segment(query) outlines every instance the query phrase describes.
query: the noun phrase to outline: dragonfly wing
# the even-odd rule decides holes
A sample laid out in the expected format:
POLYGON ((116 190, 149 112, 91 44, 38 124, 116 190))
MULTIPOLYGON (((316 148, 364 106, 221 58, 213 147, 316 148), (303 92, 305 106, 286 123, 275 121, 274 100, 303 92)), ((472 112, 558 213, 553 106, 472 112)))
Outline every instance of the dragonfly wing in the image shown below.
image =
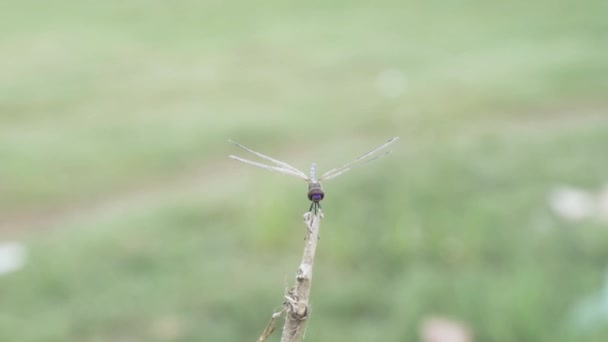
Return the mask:
POLYGON ((232 155, 228 156, 233 159, 237 160, 241 162, 255 166, 269 170, 274 171, 304 179, 306 181, 308 181, 308 177, 302 174, 290 169, 281 167, 267 165, 253 161, 252 161, 232 155))
MULTIPOLYGON (((296 168, 284 162, 275 159, 255 151, 248 148, 244 146, 230 140, 228 141, 232 143, 238 147, 255 155, 261 158, 277 165, 281 167, 281 168, 288 169, 292 171, 300 177, 303 178, 308 178, 305 173, 304 173, 296 168)), ((234 159, 236 159, 240 160, 238 157, 234 159)), ((261 164, 259 165, 263 165, 265 164, 261 164)))
POLYGON ((397 137, 393 137, 381 145, 373 149, 354 160, 341 166, 328 171, 321 176, 320 180, 327 180, 338 176, 354 168, 362 166, 370 162, 386 156, 391 152, 389 151, 384 153, 376 156, 370 159, 366 159, 375 153, 381 150, 390 145, 400 138, 397 137))
POLYGON ((348 165, 350 166, 344 167, 338 168, 338 169, 330 174, 324 174, 322 178, 319 180, 326 180, 334 178, 352 169, 360 167, 365 165, 375 160, 383 158, 387 156, 392 152, 388 151, 382 154, 366 160, 359 163, 348 165))

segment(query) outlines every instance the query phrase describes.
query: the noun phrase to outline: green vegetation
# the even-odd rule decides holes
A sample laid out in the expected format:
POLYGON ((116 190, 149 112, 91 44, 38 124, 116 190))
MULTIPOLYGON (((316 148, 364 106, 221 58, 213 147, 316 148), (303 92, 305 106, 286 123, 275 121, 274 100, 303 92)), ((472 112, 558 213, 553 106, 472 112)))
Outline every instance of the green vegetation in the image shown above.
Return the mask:
POLYGON ((328 182, 312 295, 312 314, 306 336, 308 341, 419 341, 418 329, 425 318, 439 314, 467 323, 478 341, 608 341, 608 323, 581 328, 572 324, 572 311, 579 301, 601 291, 608 258, 607 224, 591 220, 573 224, 552 215, 546 198, 556 184, 569 184, 595 190, 608 180, 608 3, 604 1, 552 1, 493 3, 478 1, 377 2, 317 1, 289 4, 278 1, 207 2, 185 1, 84 2, 61 0, 46 4, 32 1, 10 1, 2 6, 0 70, 0 241, 21 240, 31 252, 25 269, 0 277, 0 341, 253 341, 259 336, 273 309, 281 303, 284 283, 291 283, 301 254, 304 232, 301 216, 308 207, 303 182, 228 160, 235 149, 226 142, 230 138, 305 169, 315 160, 322 171, 345 161, 391 136, 400 136, 391 158, 328 182), (378 75, 389 69, 404 92, 388 96, 378 90, 378 75))

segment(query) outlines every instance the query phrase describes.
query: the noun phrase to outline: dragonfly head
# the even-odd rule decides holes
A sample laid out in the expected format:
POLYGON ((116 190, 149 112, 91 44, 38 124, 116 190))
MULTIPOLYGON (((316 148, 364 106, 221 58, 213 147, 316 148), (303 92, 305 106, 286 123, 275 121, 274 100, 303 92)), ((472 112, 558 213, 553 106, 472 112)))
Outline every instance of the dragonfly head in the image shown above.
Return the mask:
POLYGON ((320 183, 318 182, 310 182, 308 186, 308 199, 313 202, 316 203, 320 202, 324 197, 324 192, 320 183))

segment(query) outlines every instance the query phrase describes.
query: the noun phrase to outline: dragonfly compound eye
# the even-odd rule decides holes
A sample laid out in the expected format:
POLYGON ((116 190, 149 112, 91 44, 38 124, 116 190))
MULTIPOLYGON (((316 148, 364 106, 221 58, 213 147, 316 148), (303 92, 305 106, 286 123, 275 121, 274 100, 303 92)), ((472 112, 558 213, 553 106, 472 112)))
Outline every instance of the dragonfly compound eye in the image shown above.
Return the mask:
POLYGON ((316 188, 312 189, 308 192, 308 199, 314 202, 318 202, 322 200, 324 198, 324 194, 323 190, 316 188))

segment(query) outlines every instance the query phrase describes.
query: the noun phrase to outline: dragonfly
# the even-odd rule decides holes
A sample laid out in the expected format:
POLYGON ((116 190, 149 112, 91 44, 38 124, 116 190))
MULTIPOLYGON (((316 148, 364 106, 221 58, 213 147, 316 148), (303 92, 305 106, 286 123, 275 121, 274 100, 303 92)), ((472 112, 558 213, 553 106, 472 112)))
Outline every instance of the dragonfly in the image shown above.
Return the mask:
POLYGON ((316 214, 321 208, 320 202, 324 199, 325 195, 321 183, 339 176, 355 168, 360 167, 378 159, 383 158, 389 155, 392 151, 386 151, 380 154, 380 151, 397 141, 400 137, 393 137, 382 144, 365 153, 359 157, 343 165, 327 171, 318 178, 316 178, 316 164, 312 162, 309 175, 307 175, 303 172, 289 164, 250 149, 233 141, 229 140, 232 144, 270 163, 270 165, 250 160, 233 155, 228 156, 235 160, 251 165, 265 169, 297 177, 308 183, 308 190, 307 197, 312 202, 308 211, 316 214))

